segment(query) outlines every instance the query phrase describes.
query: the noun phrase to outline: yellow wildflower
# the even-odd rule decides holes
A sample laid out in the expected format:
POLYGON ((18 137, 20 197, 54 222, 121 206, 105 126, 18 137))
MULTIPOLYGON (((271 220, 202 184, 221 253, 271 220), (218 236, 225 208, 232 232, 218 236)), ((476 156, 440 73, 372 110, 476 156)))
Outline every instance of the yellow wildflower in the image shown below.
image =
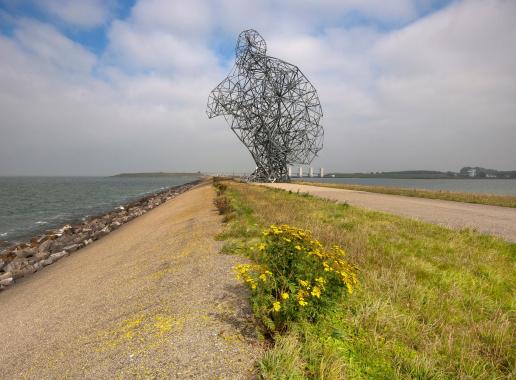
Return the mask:
POLYGON ((305 292, 307 291, 301 290, 297 293, 297 297, 299 305, 303 307, 307 305, 308 304, 305 300, 304 296, 309 294, 305 292))
POLYGON ((331 271, 329 272, 333 271, 333 268, 330 267, 326 261, 323 262, 324 271, 331 271))
POLYGON ((274 311, 278 312, 281 308, 280 302, 277 301, 273 303, 273 307, 274 311))
POLYGON ((294 247, 296 250, 301 250, 301 246, 297 245, 294 247))
POLYGON ((311 292, 311 295, 315 297, 320 298, 321 292, 319 287, 318 286, 314 286, 311 292))
POLYGON ((262 273, 259 277, 262 281, 266 282, 267 281, 267 277, 265 273, 262 273))
POLYGON ((285 292, 283 293, 281 294, 283 295, 281 295, 283 299, 288 299, 289 298, 289 294, 285 292))
POLYGON ((320 251, 318 250, 320 249, 315 249, 313 250, 308 252, 309 255, 314 255, 318 257, 318 258, 322 258, 322 255, 320 251))
POLYGON ((303 287, 308 288, 309 288, 309 283, 307 281, 303 280, 299 280, 299 282, 303 287))
POLYGON ((258 247, 258 248, 260 251, 264 251, 266 248, 267 247, 265 243, 260 243, 258 247))

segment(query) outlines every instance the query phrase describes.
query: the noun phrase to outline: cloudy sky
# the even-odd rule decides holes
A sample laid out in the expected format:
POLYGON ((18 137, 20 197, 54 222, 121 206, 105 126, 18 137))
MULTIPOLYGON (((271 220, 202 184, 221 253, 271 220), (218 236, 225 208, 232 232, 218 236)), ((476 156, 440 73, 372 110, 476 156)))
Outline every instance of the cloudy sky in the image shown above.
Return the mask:
POLYGON ((234 45, 239 32, 250 27, 258 30, 267 41, 269 54, 297 64, 318 90, 324 112, 325 146, 313 164, 334 171, 377 171, 418 169, 457 170, 468 164, 501 169, 516 169, 516 1, 348 0, 182 0, 0 0, 0 175, 100 175, 131 171, 245 171, 255 167, 249 155, 221 118, 208 120, 205 114, 207 95, 227 74, 234 63, 234 45))

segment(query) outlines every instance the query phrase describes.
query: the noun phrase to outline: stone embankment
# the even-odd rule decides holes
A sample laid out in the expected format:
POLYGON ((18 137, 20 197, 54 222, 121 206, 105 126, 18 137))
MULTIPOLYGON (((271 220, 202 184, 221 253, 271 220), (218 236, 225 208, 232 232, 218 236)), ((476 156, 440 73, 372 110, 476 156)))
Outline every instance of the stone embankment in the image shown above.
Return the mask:
POLYGON ((122 225, 186 191, 200 182, 196 181, 180 186, 174 187, 127 204, 103 215, 90 218, 79 224, 71 225, 66 225, 59 229, 49 231, 26 242, 10 247, 0 253, 0 291, 12 284, 18 279, 33 273, 86 246, 115 230, 122 225))

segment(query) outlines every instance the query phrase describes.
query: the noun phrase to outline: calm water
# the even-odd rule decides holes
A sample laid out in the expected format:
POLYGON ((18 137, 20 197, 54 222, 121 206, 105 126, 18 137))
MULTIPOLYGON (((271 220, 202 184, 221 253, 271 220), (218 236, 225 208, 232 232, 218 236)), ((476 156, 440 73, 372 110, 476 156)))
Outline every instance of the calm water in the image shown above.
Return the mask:
POLYGON ((55 228, 67 223, 75 222, 85 217, 106 212, 122 204, 169 187, 183 184, 198 179, 192 176, 183 176, 179 177, 131 178, 105 177, 0 177, 0 239, 12 242, 25 240, 48 229, 55 228))
POLYGON ((415 189, 443 190, 464 192, 497 194, 506 195, 516 195, 516 180, 512 179, 402 179, 380 178, 303 178, 303 180, 310 181, 331 183, 352 184, 371 185, 415 189))

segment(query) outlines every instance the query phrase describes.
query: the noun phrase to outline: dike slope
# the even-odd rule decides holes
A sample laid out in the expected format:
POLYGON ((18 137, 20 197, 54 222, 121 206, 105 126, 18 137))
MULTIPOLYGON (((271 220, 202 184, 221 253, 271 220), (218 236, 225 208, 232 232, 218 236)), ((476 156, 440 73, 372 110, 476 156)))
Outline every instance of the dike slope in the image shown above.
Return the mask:
POLYGON ((255 338, 255 330, 248 304, 246 289, 235 278, 230 268, 243 258, 219 254, 220 243, 213 238, 221 229, 220 217, 213 206, 214 191, 210 185, 204 184, 184 193, 125 225, 102 239, 19 282, 0 293, 0 337, 0 378, 36 378, 40 379, 79 378, 95 379, 116 378, 253 378, 255 360, 261 356, 262 348, 255 338))

